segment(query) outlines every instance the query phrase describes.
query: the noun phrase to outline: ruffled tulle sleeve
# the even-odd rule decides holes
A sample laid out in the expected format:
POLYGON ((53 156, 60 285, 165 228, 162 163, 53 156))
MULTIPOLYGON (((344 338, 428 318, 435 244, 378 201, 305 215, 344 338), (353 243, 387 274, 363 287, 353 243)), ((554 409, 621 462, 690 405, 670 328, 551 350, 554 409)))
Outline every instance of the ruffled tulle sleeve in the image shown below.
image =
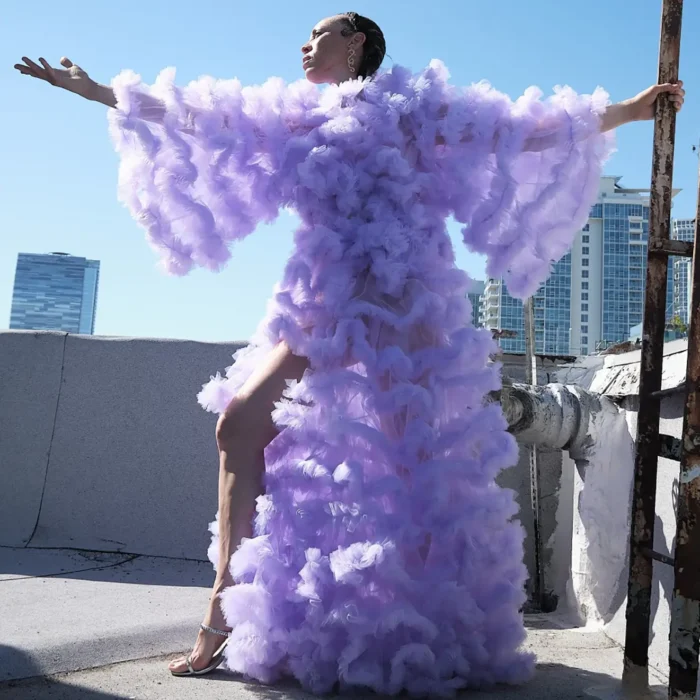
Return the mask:
POLYGON ((578 95, 569 87, 557 88, 552 96, 544 100, 539 89, 530 88, 516 102, 482 82, 461 90, 447 85, 444 67, 435 63, 431 68, 433 81, 444 85, 437 129, 438 162, 450 209, 458 221, 464 224, 463 235, 468 248, 487 256, 487 275, 505 279, 509 292, 520 299, 531 296, 548 277, 552 264, 568 252, 576 234, 585 223, 598 194, 602 165, 614 149, 613 134, 600 132, 601 117, 609 103, 607 93, 598 87, 591 95, 578 95))
POLYGON ((166 270, 175 274, 186 274, 195 264, 218 271, 230 256, 230 243, 251 233, 259 222, 272 221, 285 201, 285 161, 292 143, 303 138, 303 124, 314 105, 316 94, 312 88, 297 84, 287 85, 278 79, 271 79, 261 86, 243 88, 238 80, 216 80, 204 77, 180 89, 174 84, 175 70, 166 68, 151 87, 142 83, 139 76, 130 71, 123 72, 111 82, 117 101, 117 108, 109 111, 110 131, 121 160, 119 174, 119 195, 134 217, 146 230, 149 243, 156 249, 166 270))

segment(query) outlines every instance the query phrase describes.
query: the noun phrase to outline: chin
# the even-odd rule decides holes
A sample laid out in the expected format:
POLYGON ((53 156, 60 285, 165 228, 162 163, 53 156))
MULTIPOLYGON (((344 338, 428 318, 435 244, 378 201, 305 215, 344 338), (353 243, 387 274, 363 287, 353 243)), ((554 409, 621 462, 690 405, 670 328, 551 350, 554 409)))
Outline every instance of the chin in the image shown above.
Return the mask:
POLYGON ((322 84, 328 82, 326 78, 321 71, 320 71, 313 66, 305 69, 304 71, 306 79, 310 82, 314 84, 322 84))

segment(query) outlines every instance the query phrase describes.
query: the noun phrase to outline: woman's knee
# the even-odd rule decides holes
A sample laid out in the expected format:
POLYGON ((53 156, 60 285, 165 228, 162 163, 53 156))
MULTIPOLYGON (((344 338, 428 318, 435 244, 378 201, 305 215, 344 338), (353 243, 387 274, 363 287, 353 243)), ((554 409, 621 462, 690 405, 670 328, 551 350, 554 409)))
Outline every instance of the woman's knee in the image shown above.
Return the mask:
POLYGON ((262 450, 272 438, 273 423, 270 415, 256 415, 254 403, 246 398, 235 397, 230 403, 224 413, 219 416, 216 427, 216 439, 219 449, 228 451, 235 450, 240 451, 246 448, 253 450, 262 450))
POLYGON ((266 362, 247 381, 219 419, 216 431, 216 438, 220 450, 243 450, 247 452, 263 450, 277 433, 271 415, 275 407, 275 403, 280 400, 286 387, 287 379, 300 379, 308 366, 308 359, 294 355, 284 342, 274 348, 266 362))
POLYGON ((243 401, 235 396, 226 409, 218 418, 216 428, 216 438, 217 444, 220 449, 227 447, 239 437, 242 431, 242 427, 241 423, 243 418, 243 401))

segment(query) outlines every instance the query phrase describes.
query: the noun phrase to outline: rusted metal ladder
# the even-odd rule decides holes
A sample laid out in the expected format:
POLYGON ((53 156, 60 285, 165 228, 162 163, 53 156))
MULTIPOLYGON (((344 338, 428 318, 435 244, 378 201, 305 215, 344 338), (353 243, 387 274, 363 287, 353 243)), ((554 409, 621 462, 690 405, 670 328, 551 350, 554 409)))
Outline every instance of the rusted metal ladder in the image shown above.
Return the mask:
MULTIPOLYGON (((631 522, 630 555, 625 652, 625 680, 647 682, 653 560, 674 566, 674 584, 671 610, 669 698, 688 700, 696 698, 700 628, 700 253, 694 244, 670 239, 670 224, 675 126, 675 112, 669 100, 662 96, 658 103, 655 121, 648 251, 634 482, 631 522), (680 441, 659 434, 660 404, 666 392, 661 390, 668 255, 692 256, 692 301, 689 328, 683 436, 680 441), (672 558, 653 551, 658 456, 680 459, 680 471, 675 554, 672 558)), ((677 82, 680 50, 682 0, 663 0, 658 78, 660 83, 677 82)), ((700 192, 695 222, 695 241, 699 242, 700 192)))

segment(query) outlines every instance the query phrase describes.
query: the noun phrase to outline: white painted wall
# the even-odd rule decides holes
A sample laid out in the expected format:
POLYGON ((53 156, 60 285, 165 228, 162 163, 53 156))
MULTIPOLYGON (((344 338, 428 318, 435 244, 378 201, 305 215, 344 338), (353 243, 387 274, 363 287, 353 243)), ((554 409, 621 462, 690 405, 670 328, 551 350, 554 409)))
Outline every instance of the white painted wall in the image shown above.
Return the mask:
MULTIPOLYGON (((591 430, 592 446, 588 461, 582 470, 566 459, 563 466, 565 474, 573 472, 573 488, 563 479, 559 511, 565 516, 559 520, 554 540, 557 544, 552 560, 552 581, 557 593, 563 594, 569 607, 584 625, 603 629, 617 643, 624 646, 629 555, 630 508, 634 463, 633 441, 636 436, 640 351, 606 357, 604 364, 591 377, 590 366, 580 376, 581 383, 590 382, 589 387, 614 399, 619 408, 598 417, 591 430), (565 521, 568 510, 565 501, 571 498, 572 525, 565 521), (570 532, 570 551, 565 549, 570 532), (569 556, 569 578, 565 579, 569 556)), ((673 582, 673 569, 667 565, 654 562, 650 656, 650 666, 665 676, 668 672, 670 610, 673 582)), ((656 501, 655 550, 673 557, 676 522, 675 511, 679 472, 679 462, 659 458, 656 501)), ((687 342, 682 340, 666 344, 663 371, 663 389, 677 386, 684 380, 687 357, 687 342)), ((660 433, 681 437, 684 395, 679 393, 662 400, 660 433)))

